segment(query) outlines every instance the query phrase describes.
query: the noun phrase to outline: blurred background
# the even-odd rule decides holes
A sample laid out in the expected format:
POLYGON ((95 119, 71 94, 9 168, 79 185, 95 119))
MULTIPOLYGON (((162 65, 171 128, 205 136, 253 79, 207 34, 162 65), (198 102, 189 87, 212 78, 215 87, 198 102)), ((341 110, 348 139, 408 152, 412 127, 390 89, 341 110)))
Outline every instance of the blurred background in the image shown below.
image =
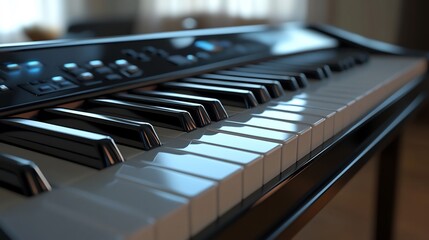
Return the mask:
POLYGON ((425 12, 429 4, 422 0, 362 0, 358 1, 348 0, 197 0, 77 0, 70 1, 64 0, 0 0, 0 43, 5 43, 62 38, 79 38, 111 36, 186 29, 244 25, 267 23, 275 23, 289 21, 302 21, 326 23, 344 28, 372 38, 399 44, 427 49, 428 35, 420 32, 423 28, 425 12), (408 39, 403 39, 404 33, 408 39))
MULTIPOLYGON (((0 0, 0 44, 53 39, 88 38, 189 29, 299 21, 330 24, 372 38, 416 49, 429 50, 429 32, 426 26, 426 13, 429 8, 429 1, 419 0, 242 0, 71 0, 0 0)), ((398 193, 397 214, 395 228, 395 239, 427 239, 429 232, 426 219, 429 214, 429 164, 428 160, 429 138, 429 111, 425 110, 407 126, 404 136, 398 193)), ((375 160, 363 168, 355 178, 300 232, 295 239, 372 239, 374 223, 375 189, 377 165, 375 160)))

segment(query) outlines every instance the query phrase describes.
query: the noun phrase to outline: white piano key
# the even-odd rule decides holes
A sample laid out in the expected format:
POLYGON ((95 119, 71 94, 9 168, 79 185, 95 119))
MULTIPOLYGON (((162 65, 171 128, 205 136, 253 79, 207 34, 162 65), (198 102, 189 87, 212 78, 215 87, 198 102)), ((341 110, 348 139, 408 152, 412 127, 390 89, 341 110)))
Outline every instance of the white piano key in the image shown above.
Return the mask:
POLYGON ((322 102, 302 99, 295 98, 290 100, 284 101, 280 101, 274 102, 275 104, 300 106, 304 107, 321 109, 333 111, 336 115, 334 129, 334 134, 336 134, 340 132, 340 131, 344 129, 345 125, 344 125, 346 117, 349 113, 346 105, 340 104, 322 102))
POLYGON ((324 127, 325 119, 320 117, 312 116, 305 115, 292 113, 273 110, 264 110, 263 112, 251 114, 254 116, 272 119, 289 122, 310 126, 311 126, 312 137, 311 150, 314 150, 323 143, 323 138, 329 138, 329 136, 324 136, 324 127))
POLYGON ((204 156, 239 165, 243 167, 243 179, 242 194, 244 199, 263 185, 263 157, 262 155, 244 151, 205 143, 188 140, 181 140, 176 139, 164 145, 164 146, 169 148, 178 149, 182 151, 204 156))
POLYGON ((183 152, 172 149, 161 147, 135 156, 127 160, 128 164, 139 167, 148 166, 156 166, 182 172, 188 174, 218 182, 218 215, 224 214, 234 206, 241 202, 242 198, 243 177, 242 175, 243 169, 240 165, 219 161, 217 160, 183 152))
POLYGON ((300 125, 295 123, 283 122, 283 121, 267 119, 266 118, 243 116, 237 116, 230 118, 230 122, 238 123, 250 126, 259 127, 272 130, 281 131, 298 135, 298 149, 297 158, 300 159, 306 155, 310 153, 311 149, 312 138, 311 133, 311 127, 309 126, 300 125))
POLYGON ((273 109, 279 111, 298 113, 304 115, 323 117, 325 119, 324 124, 324 139, 322 140, 326 141, 334 135, 334 131, 335 117, 336 117, 335 112, 328 110, 312 108, 307 108, 307 107, 288 105, 275 104, 267 106, 267 109, 273 109))
POLYGON ((344 127, 348 126, 350 124, 354 121, 354 116, 355 110, 356 112, 358 108, 355 99, 351 99, 347 98, 347 99, 339 97, 332 97, 318 96, 314 94, 300 93, 302 94, 296 95, 293 97, 295 98, 314 101, 331 103, 338 104, 345 106, 346 106, 347 112, 348 113, 344 115, 343 121, 344 127))
POLYGON ((124 163, 117 167, 112 167, 104 171, 112 171, 115 176, 165 191, 185 197, 190 200, 191 235, 194 235, 200 231, 211 223, 216 220, 218 211, 217 208, 217 202, 218 198, 217 193, 217 186, 216 182, 161 168, 157 167, 147 166, 139 168, 137 167, 128 165, 128 163, 124 163))
POLYGON ((363 93, 356 94, 356 93, 351 94, 340 90, 331 89, 329 92, 327 88, 322 88, 312 93, 316 96, 328 97, 333 98, 341 99, 350 101, 354 100, 354 108, 352 112, 351 113, 351 118, 352 122, 358 119, 364 112, 360 112, 365 108, 364 104, 365 105, 363 101, 364 96, 362 95, 363 93))
POLYGON ((5 228, 7 232, 18 239, 125 239, 154 239, 155 235, 153 219, 142 216, 128 208, 86 192, 68 189, 56 189, 55 191, 43 194, 28 201, 24 204, 3 211, 0 217, 0 221, 5 228))
POLYGON ((277 144, 278 143, 267 142, 259 140, 228 134, 207 130, 201 130, 199 131, 195 131, 182 136, 188 139, 211 144, 228 147, 260 154, 264 156, 264 176, 263 174, 264 184, 271 180, 275 177, 280 174, 281 168, 281 145, 277 144))
POLYGON ((104 198, 114 201, 118 204, 123 205, 135 210, 137 214, 150 217, 156 222, 155 227, 155 238, 158 240, 181 239, 186 239, 190 238, 190 216, 189 199, 158 190, 133 182, 117 178, 109 174, 103 172, 96 176, 85 179, 72 186, 104 198))
POLYGON ((22 158, 27 159, 34 162, 41 170, 50 184, 54 187, 60 187, 69 185, 73 182, 85 177, 98 173, 98 170, 81 165, 68 161, 51 156, 17 147, 8 144, 0 143, 0 152, 6 153, 18 156, 22 158))
POLYGON ((15 192, 11 191, 7 189, 3 188, 0 187, 0 211, 3 209, 7 209, 14 206, 24 202, 28 199, 30 199, 30 198, 15 192))
POLYGON ((281 144, 282 151, 281 158, 281 171, 285 170, 291 166, 296 163, 297 159, 298 139, 298 135, 279 131, 277 131, 244 125, 231 122, 225 121, 223 122, 210 125, 209 128, 214 131, 232 134, 235 135, 239 135, 244 137, 257 139, 265 141, 270 142, 281 144))

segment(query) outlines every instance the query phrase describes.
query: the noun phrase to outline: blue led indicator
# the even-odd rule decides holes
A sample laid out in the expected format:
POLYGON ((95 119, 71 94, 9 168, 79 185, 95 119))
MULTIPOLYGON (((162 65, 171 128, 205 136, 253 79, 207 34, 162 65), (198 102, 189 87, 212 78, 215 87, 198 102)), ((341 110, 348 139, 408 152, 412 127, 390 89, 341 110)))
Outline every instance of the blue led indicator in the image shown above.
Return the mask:
POLYGON ((200 40, 195 42, 195 46, 206 51, 212 52, 216 50, 216 46, 212 43, 207 41, 200 40))
POLYGON ((78 67, 76 63, 66 63, 65 65, 64 63, 64 68, 68 70, 76 69, 78 67))
POLYGON ((14 63, 9 63, 11 64, 7 64, 6 67, 8 71, 17 71, 21 69, 21 68, 18 64, 14 63))
POLYGON ((121 67, 126 66, 128 65, 128 61, 124 59, 119 59, 115 61, 115 64, 121 67))
POLYGON ((42 66, 42 64, 38 61, 30 61, 26 63, 27 67, 30 68, 41 68, 42 66))

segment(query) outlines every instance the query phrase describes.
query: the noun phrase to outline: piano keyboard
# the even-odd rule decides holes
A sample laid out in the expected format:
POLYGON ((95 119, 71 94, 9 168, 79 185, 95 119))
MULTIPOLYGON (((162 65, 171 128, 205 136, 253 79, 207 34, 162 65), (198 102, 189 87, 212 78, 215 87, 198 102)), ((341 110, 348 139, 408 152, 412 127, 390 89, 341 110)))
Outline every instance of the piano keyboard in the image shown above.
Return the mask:
POLYGON ((87 41, 63 42, 44 45, 2 47, 0 59, 0 93, 2 113, 0 139, 0 236, 12 239, 181 239, 196 238, 215 225, 224 216, 231 216, 232 221, 249 208, 239 208, 245 202, 255 203, 268 195, 270 190, 298 170, 298 163, 311 159, 324 149, 329 141, 343 134, 385 99, 426 71, 426 61, 421 58, 369 53, 368 49, 345 47, 339 39, 302 26, 289 25, 276 28, 258 27, 195 31, 87 41))

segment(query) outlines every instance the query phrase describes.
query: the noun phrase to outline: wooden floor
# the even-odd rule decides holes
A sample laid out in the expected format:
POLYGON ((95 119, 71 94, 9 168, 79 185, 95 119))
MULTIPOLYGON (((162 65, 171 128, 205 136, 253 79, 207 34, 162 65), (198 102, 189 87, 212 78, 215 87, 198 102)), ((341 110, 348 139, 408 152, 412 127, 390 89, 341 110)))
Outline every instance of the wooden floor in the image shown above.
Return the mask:
MULTIPOLYGON (((402 147, 397 200, 394 239, 401 240, 410 240, 429 239, 429 107, 416 119, 409 122, 406 127, 402 147)), ((349 239, 354 240, 373 239, 375 195, 375 185, 377 165, 376 159, 372 159, 338 194, 312 221, 295 236, 294 240, 315 239, 349 239)))

